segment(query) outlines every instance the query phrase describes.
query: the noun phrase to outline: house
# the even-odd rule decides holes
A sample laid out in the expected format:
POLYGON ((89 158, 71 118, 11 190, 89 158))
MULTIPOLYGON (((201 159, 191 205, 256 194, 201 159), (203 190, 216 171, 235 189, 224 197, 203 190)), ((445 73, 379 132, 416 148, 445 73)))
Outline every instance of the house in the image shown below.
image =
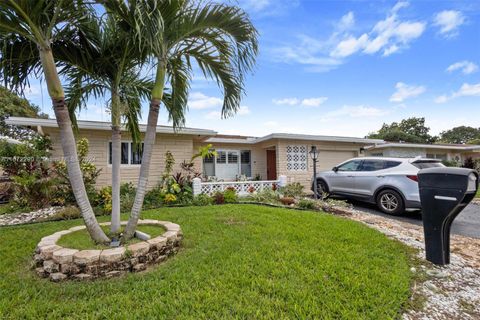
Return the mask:
MULTIPOLYGON (((480 151, 480 146, 436 145, 423 145, 390 143, 377 139, 315 135, 274 133, 261 137, 252 137, 223 135, 211 130, 191 128, 183 128, 178 133, 168 126, 157 126, 157 134, 150 173, 149 187, 155 186, 159 181, 165 166, 164 156, 167 150, 171 152, 176 160, 174 172, 179 171, 181 162, 190 160, 200 147, 211 143, 218 155, 214 158, 196 160, 195 166, 204 176, 217 180, 229 181, 240 179, 277 180, 280 175, 287 176, 287 182, 299 182, 308 187, 313 173, 313 162, 307 153, 314 144, 319 151, 318 170, 328 170, 337 164, 350 158, 367 155, 390 156, 425 156, 444 159, 463 159, 480 151)), ((111 184, 111 164, 110 152, 111 128, 108 122, 86 121, 78 120, 78 138, 87 138, 90 143, 90 159, 102 171, 97 181, 99 187, 111 184)), ((53 144, 52 158, 61 159, 63 155, 60 143, 59 130, 55 119, 40 119, 12 117, 6 120, 8 124, 32 127, 39 132, 50 136, 53 144)), ((139 174, 141 159, 141 154, 135 150, 127 132, 122 132, 122 153, 121 176, 122 182, 136 182, 139 174)), ((147 126, 141 125, 139 130, 144 133, 147 126)))

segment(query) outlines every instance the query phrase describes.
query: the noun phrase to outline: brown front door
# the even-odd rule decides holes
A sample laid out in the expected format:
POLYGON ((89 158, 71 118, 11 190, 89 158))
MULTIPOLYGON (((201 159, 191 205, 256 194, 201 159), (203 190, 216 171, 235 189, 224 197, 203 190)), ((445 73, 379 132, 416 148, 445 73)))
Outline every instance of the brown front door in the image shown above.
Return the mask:
POLYGON ((267 150, 267 180, 276 180, 277 178, 276 159, 276 150, 267 150))

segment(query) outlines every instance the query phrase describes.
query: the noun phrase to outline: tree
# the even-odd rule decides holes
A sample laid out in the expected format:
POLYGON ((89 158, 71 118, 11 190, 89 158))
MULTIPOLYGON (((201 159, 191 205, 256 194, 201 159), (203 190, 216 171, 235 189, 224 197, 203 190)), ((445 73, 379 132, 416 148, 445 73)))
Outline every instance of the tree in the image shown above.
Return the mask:
POLYGON ((79 44, 78 51, 89 51, 89 60, 71 59, 71 55, 56 55, 69 66, 66 72, 71 82, 67 90, 67 99, 72 117, 74 118, 75 111, 85 106, 88 98, 92 96, 109 96, 109 110, 111 115, 112 131, 112 196, 111 233, 115 235, 120 234, 120 182, 121 146, 121 130, 122 118, 125 120, 133 141, 140 150, 140 134, 138 126, 138 121, 141 111, 141 99, 147 99, 152 87, 152 82, 142 76, 140 67, 145 61, 145 56, 133 42, 133 36, 119 25, 119 19, 109 13, 102 19, 92 19, 89 27, 88 40, 79 44))
MULTIPOLYGON (((69 176, 73 191, 87 228, 93 240, 99 243, 108 243, 109 239, 100 227, 88 199, 81 173, 69 111, 65 102, 65 96, 63 88, 57 69, 58 65, 54 58, 54 53, 59 47, 68 52, 68 43, 83 38, 79 30, 85 18, 92 14, 92 9, 81 0, 74 1, 48 0, 2 0, 0 4, 0 53, 0 75, 7 85, 17 91, 21 91, 28 83, 28 78, 33 74, 43 74, 52 103, 61 137, 61 143, 67 166, 69 176)), ((89 60, 87 56, 79 56, 76 58, 89 60)))
POLYGON ((48 118, 48 114, 41 113, 39 107, 31 103, 26 99, 19 96, 4 87, 0 86, 0 136, 4 136, 19 140, 30 139, 35 131, 24 128, 8 125, 5 123, 5 119, 11 116, 37 118, 48 118))
POLYGON ((153 146, 154 146, 160 105, 163 102, 175 129, 184 125, 190 81, 192 77, 192 66, 195 62, 206 77, 216 80, 217 84, 223 89, 224 99, 222 114, 225 117, 232 115, 238 110, 242 94, 245 74, 254 68, 258 47, 257 32, 246 13, 236 6, 206 2, 197 2, 186 0, 143 0, 131 1, 103 0, 108 11, 115 12, 135 33, 138 46, 147 49, 155 70, 154 84, 152 89, 142 161, 135 200, 124 235, 125 239, 131 238, 135 231, 146 190, 153 146))
POLYGON ((366 137, 376 139, 382 139, 387 141, 396 142, 426 143, 432 143, 436 141, 436 137, 429 135, 430 128, 425 126, 425 118, 419 118, 413 117, 406 119, 402 120, 400 123, 394 122, 390 124, 383 123, 382 128, 377 132, 371 133, 366 137))
POLYGON ((446 143, 465 144, 480 138, 480 129, 467 126, 458 126, 460 127, 455 127, 451 129, 440 133, 440 141, 446 143))

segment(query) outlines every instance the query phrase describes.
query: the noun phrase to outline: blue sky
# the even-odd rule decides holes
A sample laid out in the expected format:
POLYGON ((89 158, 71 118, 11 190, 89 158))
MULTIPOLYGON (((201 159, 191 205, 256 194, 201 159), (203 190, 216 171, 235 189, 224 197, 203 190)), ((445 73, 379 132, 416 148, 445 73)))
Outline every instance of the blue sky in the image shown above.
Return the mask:
MULTIPOLYGON (((434 134, 455 126, 464 125, 480 127, 480 1, 402 1, 240 0, 235 2, 248 12, 260 33, 260 54, 255 72, 247 78, 246 91, 239 113, 233 118, 222 120, 219 115, 222 102, 221 91, 212 83, 203 79, 197 73, 191 89, 187 126, 213 129, 226 134, 261 135, 276 132, 354 136, 360 137, 378 129, 385 122, 399 121, 407 116, 425 117, 434 134)), ((53 114, 45 89, 38 81, 32 81, 32 87, 24 94, 33 102, 41 106, 44 112, 53 114)), ((79 115, 81 119, 108 121, 109 117, 105 107, 106 100, 89 101, 89 108, 79 115)), ((159 124, 167 124, 167 115, 162 109, 159 124)))

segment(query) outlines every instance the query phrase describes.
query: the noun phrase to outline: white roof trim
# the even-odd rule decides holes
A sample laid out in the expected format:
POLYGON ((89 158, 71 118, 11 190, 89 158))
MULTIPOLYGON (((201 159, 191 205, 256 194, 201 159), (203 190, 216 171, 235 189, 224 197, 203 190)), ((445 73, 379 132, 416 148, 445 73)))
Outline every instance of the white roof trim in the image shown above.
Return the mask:
MULTIPOLYGON (((55 119, 43 119, 35 118, 15 117, 11 117, 5 120, 6 123, 11 125, 32 126, 37 126, 57 128, 58 127, 57 123, 55 119)), ((175 132, 172 127, 166 126, 157 126, 156 132, 159 133, 172 134, 195 135, 200 135, 213 136, 217 134, 217 132, 212 130, 205 129, 191 128, 182 128, 175 132)), ((111 129, 111 124, 107 122, 92 121, 82 120, 78 120, 77 122, 79 129, 101 130, 110 131, 111 129)), ((139 128, 141 132, 145 132, 147 126, 144 124, 140 124, 139 128)))
POLYGON ((366 147, 368 150, 388 148, 417 148, 434 149, 457 150, 462 151, 466 151, 480 149, 480 145, 468 145, 464 146, 452 145, 450 146, 446 145, 424 144, 401 143, 385 143, 383 144, 378 144, 366 147))
POLYGON ((274 133, 257 139, 255 142, 260 142, 272 139, 279 139, 298 140, 321 141, 336 142, 359 143, 368 144, 383 143, 386 141, 379 139, 372 139, 352 137, 329 136, 321 135, 292 134, 284 133, 274 133))

